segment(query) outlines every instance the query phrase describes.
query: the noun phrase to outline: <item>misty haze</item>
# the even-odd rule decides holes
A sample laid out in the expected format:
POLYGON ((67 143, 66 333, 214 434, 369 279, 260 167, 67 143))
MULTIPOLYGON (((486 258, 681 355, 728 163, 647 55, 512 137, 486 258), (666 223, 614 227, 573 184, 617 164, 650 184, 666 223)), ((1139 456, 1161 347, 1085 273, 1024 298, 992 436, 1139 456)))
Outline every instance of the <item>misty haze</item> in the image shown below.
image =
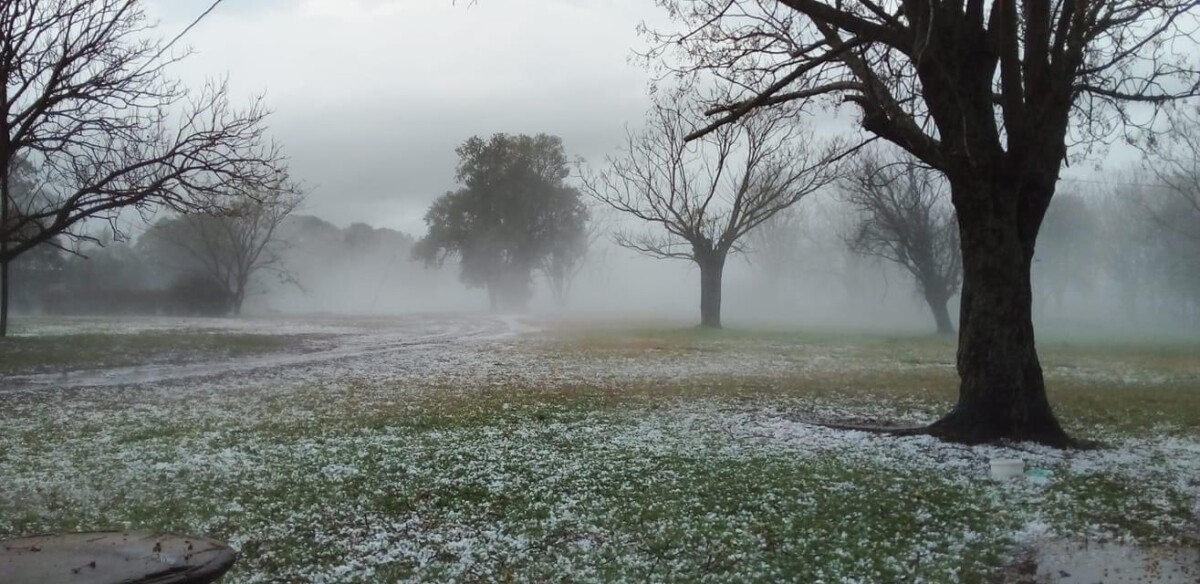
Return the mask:
POLYGON ((1200 4, 1195 0, 847 0, 476 0, 6 0, 0 4, 0 572, 0 584, 276 582, 755 582, 1200 583, 1200 4))

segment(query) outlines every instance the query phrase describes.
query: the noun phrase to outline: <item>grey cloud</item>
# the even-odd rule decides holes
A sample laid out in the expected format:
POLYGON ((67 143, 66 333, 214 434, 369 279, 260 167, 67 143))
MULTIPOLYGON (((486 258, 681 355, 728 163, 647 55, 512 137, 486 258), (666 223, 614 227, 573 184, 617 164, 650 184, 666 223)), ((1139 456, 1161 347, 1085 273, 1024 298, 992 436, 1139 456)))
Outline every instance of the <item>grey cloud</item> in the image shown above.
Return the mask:
MULTIPOLYGON (((197 53, 180 65, 177 74, 191 85, 227 73, 236 95, 265 94, 272 110, 271 129, 291 157, 293 173, 314 188, 307 207, 312 212, 340 224, 356 221, 420 232, 420 217, 433 198, 454 187, 455 147, 471 135, 546 132, 562 136, 570 153, 596 162, 620 142, 626 123, 638 123, 648 102, 644 92, 648 74, 628 63, 639 22, 658 13, 652 4, 635 0, 600 2, 565 2, 561 0, 507 0, 503 6, 429 1, 268 0, 223 3, 187 40, 197 53)), ((160 0, 152 5, 167 31, 192 18, 210 4, 201 0, 160 0)))

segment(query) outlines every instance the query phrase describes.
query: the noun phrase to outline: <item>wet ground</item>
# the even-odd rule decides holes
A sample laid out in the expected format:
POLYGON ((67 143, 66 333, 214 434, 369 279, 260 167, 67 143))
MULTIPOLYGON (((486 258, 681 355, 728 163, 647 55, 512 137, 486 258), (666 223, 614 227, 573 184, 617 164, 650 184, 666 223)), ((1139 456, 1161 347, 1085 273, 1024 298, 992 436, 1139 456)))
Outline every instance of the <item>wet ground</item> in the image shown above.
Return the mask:
MULTIPOLYGON (((1005 583, 1200 583, 1200 558, 1187 539, 1171 538, 1164 547, 1100 544, 1097 534, 1128 536, 1131 528, 1182 531, 1200 508, 1200 443, 1193 437, 1152 432, 1112 438, 1104 451, 1068 453, 1021 445, 965 448, 919 437, 897 439, 815 426, 809 417, 919 422, 938 412, 906 399, 879 400, 855 392, 874 385, 895 388, 908 378, 919 389, 953 372, 944 355, 925 361, 904 353, 928 350, 918 340, 884 352, 870 342, 741 338, 650 340, 619 335, 573 339, 540 333, 521 319, 479 315, 428 315, 390 318, 136 319, 43 319, 24 329, 30 337, 182 331, 299 337, 298 348, 215 360, 199 354, 196 359, 0 376, 0 536, 131 524, 215 534, 237 546, 244 560, 230 582, 329 581, 504 579, 506 574, 553 580, 771 581, 819 566, 809 581, 954 581, 951 574, 994 571, 1015 539, 1023 554, 1005 583), (1051 480, 997 483, 986 477, 989 458, 1021 457, 1034 467, 1054 469, 1051 480), (869 516, 825 526, 822 519, 837 505, 869 516), (732 555, 744 558, 715 572, 708 554, 732 555), (628 405, 595 398, 644 393, 628 405), (650 546, 639 538, 655 533, 673 534, 650 546), (775 388, 759 397, 740 390, 765 385, 775 388), (746 490, 745 472, 755 472, 757 490, 746 490), (818 544, 838 537, 846 540, 826 551, 818 544), (598 566, 613 566, 610 575, 588 572, 598 566), (657 545, 679 560, 662 560, 657 545)), ((1129 372, 1107 359, 1095 372, 1074 366, 1069 374, 1122 379, 1138 392, 1159 370, 1129 372)), ((1191 377, 1176 373, 1181 392, 1192 391, 1191 377)))
MULTIPOLYGON (((223 319, 184 321, 177 319, 134 319, 121 329, 101 326, 92 319, 81 319, 81 325, 75 331, 101 330, 106 331, 119 330, 124 334, 136 334, 143 330, 168 330, 185 322, 189 327, 206 326, 215 334, 230 332, 258 334, 297 334, 313 336, 313 341, 303 351, 249 356, 218 360, 181 363, 154 363, 132 366, 85 369, 26 375, 0 376, 0 392, 149 384, 188 379, 295 369, 303 366, 343 360, 365 358, 393 353, 426 350, 436 346, 502 338, 515 334, 524 327, 515 318, 464 316, 414 316, 367 319, 303 322, 279 319, 249 319, 232 321, 223 319)), ((60 323, 48 328, 49 334, 71 334, 71 329, 60 323)))
POLYGON ((1028 542, 1022 546, 1017 559, 1001 581, 1019 584, 1195 584, 1200 582, 1200 550, 1195 547, 1143 547, 1112 542, 1086 542, 1057 538, 1028 542))

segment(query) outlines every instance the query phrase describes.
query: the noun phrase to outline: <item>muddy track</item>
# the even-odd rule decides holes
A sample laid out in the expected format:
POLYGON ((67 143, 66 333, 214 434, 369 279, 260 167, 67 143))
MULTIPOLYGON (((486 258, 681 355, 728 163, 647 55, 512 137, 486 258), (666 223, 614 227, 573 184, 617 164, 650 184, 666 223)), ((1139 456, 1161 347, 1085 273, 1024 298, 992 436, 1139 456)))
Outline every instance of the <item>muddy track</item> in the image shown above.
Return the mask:
POLYGON ((400 322, 396 326, 336 336, 332 347, 303 352, 276 353, 213 361, 202 361, 178 364, 166 363, 11 376, 0 379, 0 393, 41 389, 65 389, 149 384, 191 378, 221 376, 238 373, 242 374, 347 359, 352 359, 446 344, 475 342, 503 338, 517 334, 521 327, 513 319, 500 317, 475 317, 433 319, 410 318, 400 322))

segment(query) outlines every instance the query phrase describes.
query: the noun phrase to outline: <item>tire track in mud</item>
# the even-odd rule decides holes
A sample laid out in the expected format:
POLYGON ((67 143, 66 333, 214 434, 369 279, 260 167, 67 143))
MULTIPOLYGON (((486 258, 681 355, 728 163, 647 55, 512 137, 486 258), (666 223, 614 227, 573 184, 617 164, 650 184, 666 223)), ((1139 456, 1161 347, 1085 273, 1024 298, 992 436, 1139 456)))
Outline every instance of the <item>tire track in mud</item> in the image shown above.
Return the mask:
POLYGON ((264 354, 220 361, 200 361, 188 363, 164 363, 0 377, 0 393, 47 390, 141 385, 194 378, 213 377, 367 357, 436 345, 487 341, 510 337, 520 333, 524 327, 514 319, 502 317, 474 318, 440 318, 433 319, 411 319, 399 324, 417 325, 411 328, 394 328, 341 335, 334 340, 341 343, 331 348, 300 352, 264 354))

